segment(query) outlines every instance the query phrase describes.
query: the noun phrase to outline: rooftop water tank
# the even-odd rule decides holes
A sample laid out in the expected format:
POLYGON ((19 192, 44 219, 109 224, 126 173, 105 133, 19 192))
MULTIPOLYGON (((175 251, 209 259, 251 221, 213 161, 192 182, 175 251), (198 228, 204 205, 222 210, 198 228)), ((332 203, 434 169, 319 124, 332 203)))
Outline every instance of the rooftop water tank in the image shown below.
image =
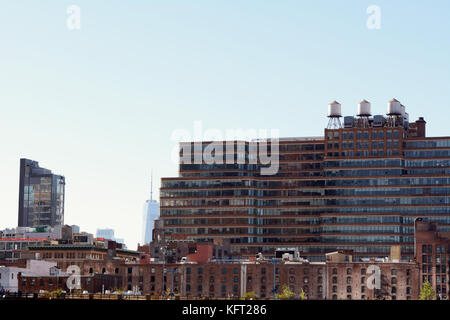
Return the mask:
POLYGON ((394 98, 395 99, 390 100, 388 103, 387 115, 395 116, 396 115, 402 115, 402 109, 401 104, 399 101, 394 98))
POLYGON ((357 115, 361 117, 362 116, 371 116, 371 103, 364 99, 358 105, 358 113, 357 115))
POLYGON ((333 118, 338 118, 342 116, 341 108, 341 104, 336 101, 334 101, 330 103, 328 107, 328 117, 333 118))

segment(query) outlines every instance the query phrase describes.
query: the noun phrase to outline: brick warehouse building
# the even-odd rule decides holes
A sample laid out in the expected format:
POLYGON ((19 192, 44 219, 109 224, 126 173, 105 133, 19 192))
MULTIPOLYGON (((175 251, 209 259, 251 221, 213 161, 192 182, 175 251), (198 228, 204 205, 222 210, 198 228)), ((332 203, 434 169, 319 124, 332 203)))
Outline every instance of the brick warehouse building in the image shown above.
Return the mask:
POLYGON ((128 264, 126 268, 126 281, 128 288, 138 287, 143 294, 149 295, 160 296, 162 292, 172 291, 176 295, 191 298, 207 297, 216 298, 238 298, 249 292, 253 292, 257 298, 273 298, 274 280, 276 293, 281 293, 283 285, 287 285, 298 296, 302 291, 306 294, 308 299, 370 299, 413 300, 418 299, 419 292, 418 283, 418 269, 416 264, 411 262, 394 262, 388 259, 384 260, 373 260, 365 262, 353 262, 351 253, 336 252, 328 254, 326 262, 308 262, 302 259, 287 259, 279 260, 275 263, 267 259, 235 260, 213 261, 198 263, 173 263, 164 265, 160 263, 140 264, 128 264), (381 273, 381 288, 374 290, 367 287, 367 278, 372 274, 368 271, 371 264, 380 267, 381 273), (167 269, 163 279, 163 268, 167 269), (344 257, 348 258, 347 262, 344 257))
MULTIPOLYGON (((60 289, 67 292, 71 292, 67 285, 68 275, 53 276, 47 275, 41 275, 39 276, 23 274, 18 274, 18 290, 23 293, 38 293, 44 291, 51 292, 60 289)), ((80 277, 80 286, 82 291, 86 290, 90 293, 100 293, 106 290, 112 291, 123 287, 122 279, 123 279, 121 274, 91 274, 80 277)))
MULTIPOLYGON (((64 273, 69 265, 76 264, 82 268, 82 289, 94 293, 117 288, 159 297, 165 292, 172 290, 177 295, 190 298, 206 297, 223 298, 238 298, 249 292, 255 293, 256 297, 270 299, 273 295, 274 282, 276 291, 280 293, 282 286, 287 284, 297 296, 303 291, 309 299, 385 299, 400 300, 417 299, 424 280, 429 280, 442 299, 447 299, 449 273, 449 242, 448 233, 438 231, 439 225, 424 218, 418 218, 415 222, 415 244, 416 258, 409 262, 402 260, 399 245, 390 247, 390 258, 356 258, 351 250, 342 250, 326 254, 322 262, 311 262, 300 257, 301 253, 294 248, 279 248, 276 252, 277 260, 274 261, 260 254, 248 259, 232 259, 217 254, 223 243, 215 244, 198 243, 193 246, 181 243, 181 253, 187 253, 185 258, 170 263, 166 261, 152 258, 141 252, 115 250, 81 245, 64 245, 30 246, 28 255, 37 256, 46 260, 55 261, 64 273), (374 266, 380 269, 380 287, 375 289, 369 286, 374 266), (282 255, 288 253, 288 258, 282 255)), ((44 275, 40 276, 23 274, 19 285, 23 292, 53 291, 57 288, 64 288, 67 275, 55 276, 44 275)), ((142 251, 149 251, 150 247, 141 247, 142 251)))
POLYGON ((418 218, 415 223, 416 237, 416 259, 419 266, 420 273, 419 282, 421 288, 426 280, 432 285, 437 295, 444 299, 448 297, 449 290, 450 268, 450 232, 440 232, 439 233, 437 223, 418 218))
POLYGON ((80 269, 81 275, 102 274, 114 274, 119 275, 123 273, 122 267, 125 261, 132 261, 141 258, 141 252, 117 248, 117 244, 113 241, 108 241, 108 247, 103 247, 86 244, 69 244, 47 245, 34 245, 28 247, 28 252, 38 257, 43 260, 51 261, 55 261, 59 269, 65 272, 70 265, 77 265, 80 269))
POLYGON ((413 262, 398 262, 391 259, 366 259, 369 261, 361 262, 346 261, 346 257, 352 259, 347 253, 337 253, 327 254, 326 271, 327 269, 327 297, 334 300, 339 299, 355 299, 359 300, 372 299, 405 300, 414 300, 418 299, 420 291, 418 284, 419 270, 417 264, 413 262), (373 273, 369 268, 374 265, 379 266, 381 274, 379 289, 371 289, 367 284, 368 277, 373 273))
POLYGON ((414 258, 414 218, 421 216, 439 222, 439 231, 450 231, 450 137, 426 137, 426 123, 422 117, 411 123, 404 106, 394 98, 388 104, 388 114, 371 116, 370 103, 364 100, 358 105, 358 117, 344 117, 344 125, 340 123, 341 105, 336 102, 329 104, 330 122, 322 137, 278 139, 278 150, 273 149, 273 155, 279 155, 279 171, 273 175, 262 175, 260 170, 264 165, 254 161, 262 144, 276 145, 276 140, 215 142, 224 149, 229 144, 233 146, 232 156, 228 157, 216 150, 215 156, 222 158, 224 164, 194 163, 195 158, 210 147, 210 142, 181 142, 179 177, 162 179, 160 209, 163 230, 155 230, 166 241, 212 241, 217 238, 230 240, 230 255, 251 257, 260 252, 266 255, 273 255, 276 247, 297 247, 309 261, 323 261, 325 253, 340 250, 352 250, 356 258, 373 257, 381 258, 387 256, 392 245, 400 245, 402 259, 407 260, 414 258), (233 163, 226 163, 231 158, 233 163))
MULTIPOLYGON (((419 275, 417 264, 408 262, 394 262, 390 259, 382 260, 372 260, 365 262, 354 262, 350 252, 334 252, 327 255, 327 262, 309 262, 301 258, 284 257, 275 261, 263 258, 244 260, 211 260, 207 262, 181 263, 170 263, 154 262, 148 263, 130 262, 122 262, 119 273, 89 274, 81 276, 81 290, 86 290, 90 293, 99 293, 105 290, 120 290, 138 292, 143 295, 161 297, 163 292, 172 292, 177 296, 192 298, 208 297, 213 298, 239 298, 250 292, 254 293, 257 298, 268 299, 273 298, 273 288, 279 294, 285 284, 296 294, 297 299, 302 291, 307 295, 307 299, 319 300, 326 299, 346 300, 351 299, 364 299, 415 300, 419 295, 418 279, 419 275), (373 264, 381 269, 381 288, 377 291, 367 287, 367 278, 371 275, 370 268, 373 264)), ((51 291, 61 289, 69 292, 66 283, 67 275, 44 275, 40 276, 23 274, 19 276, 19 290, 24 293, 37 293, 42 290, 51 291)))
MULTIPOLYGON (((239 259, 217 258, 213 251, 221 247, 210 244, 197 244, 195 252, 189 254, 178 262, 172 263, 151 259, 145 254, 138 252, 127 252, 128 257, 108 256, 103 249, 76 245, 60 245, 29 247, 30 251, 47 260, 55 261, 64 273, 69 265, 77 264, 82 270, 82 290, 87 290, 91 293, 97 293, 104 289, 109 290, 119 289, 157 297, 164 296, 163 292, 171 291, 176 295, 189 298, 207 297, 218 298, 239 298, 250 292, 255 293, 256 297, 269 299, 273 297, 273 288, 279 294, 285 284, 298 296, 303 291, 311 299, 393 299, 400 300, 417 299, 420 291, 421 265, 415 261, 405 262, 400 259, 400 246, 392 246, 389 258, 369 258, 355 259, 352 251, 339 251, 326 254, 323 262, 312 262, 300 257, 300 253, 294 248, 281 248, 276 251, 276 260, 269 259, 260 254, 249 259, 239 259), (380 269, 380 287, 374 290, 369 284, 373 282, 369 278, 374 274, 373 266, 380 269)), ((42 290, 52 291, 58 288, 65 288, 66 275, 43 275, 39 276, 23 274, 19 285, 23 292, 38 292, 42 290)), ((430 236, 429 228, 421 227, 417 234, 417 248, 429 245, 431 239, 440 239, 435 236, 430 236), (420 232, 426 232, 425 236, 420 232)), ((422 252, 416 248, 418 261, 422 261, 422 252)), ((438 241, 440 250, 443 245, 438 241)), ((434 224, 431 230, 437 230, 434 224)), ((440 258, 447 261, 445 256, 440 258)))

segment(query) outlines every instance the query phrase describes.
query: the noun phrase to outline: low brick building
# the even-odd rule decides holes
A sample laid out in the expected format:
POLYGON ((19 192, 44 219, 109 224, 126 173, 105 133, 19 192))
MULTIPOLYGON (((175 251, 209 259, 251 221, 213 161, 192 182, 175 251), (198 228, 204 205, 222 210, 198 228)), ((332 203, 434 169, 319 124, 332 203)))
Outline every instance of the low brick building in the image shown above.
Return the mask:
POLYGON ((98 246, 87 244, 70 244, 48 245, 37 245, 28 247, 28 251, 43 260, 52 261, 56 262, 58 267, 64 273, 70 265, 75 265, 80 266, 81 275, 104 274, 114 274, 118 275, 123 273, 122 269, 125 261, 139 261, 140 252, 117 248, 115 242, 108 242, 107 246, 98 246))
MULTIPOLYGON (((65 274, 57 276, 41 275, 28 275, 19 273, 18 278, 19 291, 23 293, 38 293, 44 291, 51 292, 60 289, 67 292, 71 292, 67 285, 67 282, 69 275, 65 274)), ((111 290, 122 289, 122 275, 94 274, 93 275, 81 276, 80 281, 81 291, 87 291, 90 293, 101 293, 105 290, 111 290)))
POLYGON ((428 281, 433 287, 437 295, 443 299, 447 299, 449 293, 450 263, 450 232, 443 232, 439 230, 439 226, 434 222, 427 221, 426 219, 418 218, 415 222, 415 239, 416 243, 415 248, 415 254, 416 260, 419 266, 420 273, 419 282, 420 287, 422 287, 425 281, 428 281))
POLYGON ((137 288, 144 294, 160 295, 164 292, 171 291, 175 294, 184 297, 191 297, 238 298, 251 291, 259 298, 272 298, 274 289, 278 294, 286 284, 297 296, 304 292, 308 299, 389 299, 396 300, 418 299, 419 290, 418 283, 418 271, 417 264, 412 262, 393 262, 389 259, 383 260, 370 260, 366 262, 353 262, 351 253, 336 252, 327 255, 327 262, 311 262, 298 258, 285 258, 278 260, 269 260, 262 258, 247 260, 213 260, 206 262, 169 263, 127 264, 124 277, 128 291, 137 288), (367 287, 367 280, 371 275, 371 267, 380 269, 380 289, 371 289, 367 287), (163 275, 163 267, 167 271, 163 275))
POLYGON ((419 276, 417 263, 409 262, 392 261, 392 259, 366 259, 369 261, 353 261, 352 256, 347 252, 335 252, 326 255, 327 291, 326 295, 328 299, 355 299, 359 300, 370 299, 405 300, 417 300, 419 295, 418 276, 419 276), (379 274, 379 285, 377 286, 375 282, 375 273, 379 274))

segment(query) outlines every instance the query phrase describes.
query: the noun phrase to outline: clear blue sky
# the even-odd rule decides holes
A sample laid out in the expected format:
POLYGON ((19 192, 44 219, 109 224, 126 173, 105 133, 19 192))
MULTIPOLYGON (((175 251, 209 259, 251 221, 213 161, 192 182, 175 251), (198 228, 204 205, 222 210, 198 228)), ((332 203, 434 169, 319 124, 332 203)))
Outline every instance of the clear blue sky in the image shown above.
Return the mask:
POLYGON ((161 176, 177 176, 177 165, 171 162, 172 132, 181 128, 192 130, 194 120, 201 120, 204 127, 221 129, 254 128, 280 129, 281 136, 322 135, 328 103, 335 99, 342 103, 344 115, 355 114, 357 103, 364 98, 372 102, 373 113, 385 113, 387 100, 395 97, 405 105, 412 121, 423 115, 428 121, 428 135, 449 135, 450 81, 450 3, 446 1, 269 1, 246 0, 114 1, 1 0, 0 5, 0 228, 17 226, 19 157, 28 157, 66 177, 66 223, 79 225, 86 231, 94 232, 97 227, 114 227, 117 236, 125 238, 130 248, 135 248, 141 233, 142 206, 149 193, 149 178, 152 167, 157 188, 161 176), (66 25, 67 7, 72 3, 81 7, 81 29, 69 31, 66 25), (369 30, 366 26, 368 5, 379 5, 381 12, 381 30, 369 30))

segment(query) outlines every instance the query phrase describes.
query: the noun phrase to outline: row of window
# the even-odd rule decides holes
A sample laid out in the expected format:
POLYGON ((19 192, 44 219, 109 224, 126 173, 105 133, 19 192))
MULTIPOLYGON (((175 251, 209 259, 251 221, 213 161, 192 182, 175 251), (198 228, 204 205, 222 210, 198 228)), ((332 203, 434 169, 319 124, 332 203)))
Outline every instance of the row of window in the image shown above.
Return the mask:
MULTIPOLYGON (((368 131, 357 131, 355 134, 353 131, 347 132, 346 131, 342 132, 342 138, 343 140, 350 139, 354 139, 355 137, 358 139, 369 139, 370 136, 373 139, 384 139, 385 137, 389 139, 394 138, 399 138, 400 134, 398 130, 387 130, 385 136, 384 131, 378 130, 371 130, 370 132, 368 131)), ((328 131, 328 135, 327 136, 328 140, 337 139, 339 139, 340 135, 338 131, 328 131)))
POLYGON ((433 196, 431 197, 401 197, 396 198, 392 197, 368 198, 355 198, 331 199, 313 199, 306 198, 296 199, 294 198, 290 199, 270 200, 248 199, 237 199, 233 198, 227 199, 192 199, 186 200, 182 199, 174 200, 161 200, 161 206, 166 207, 185 206, 189 207, 202 206, 257 206, 261 207, 266 206, 356 206, 379 205, 408 205, 431 204, 450 204, 450 198, 446 196, 433 196))
POLYGON ((333 196, 342 196, 383 195, 421 195, 426 193, 431 194, 450 194, 450 188, 444 187, 416 188, 369 188, 325 189, 276 190, 255 190, 251 189, 219 190, 191 190, 161 191, 161 197, 163 198, 167 197, 172 198, 177 197, 235 197, 239 196, 262 197, 310 197, 333 196))
MULTIPOLYGON (((328 150, 333 149, 340 149, 340 146, 342 146, 342 149, 354 149, 355 147, 358 149, 368 149, 370 145, 372 149, 384 149, 385 143, 384 141, 373 141, 369 143, 368 141, 357 141, 356 143, 352 141, 345 141, 341 143, 343 144, 337 143, 329 143, 327 144, 327 148, 328 150)), ((399 148, 400 145, 398 140, 387 140, 386 143, 386 147, 389 148, 399 148)))
MULTIPOLYGON (((402 185, 450 185, 450 178, 445 177, 439 178, 432 177, 416 178, 407 177, 397 178, 361 178, 355 177, 355 179, 335 179, 331 180, 324 177, 319 179, 309 180, 300 179, 284 180, 261 181, 241 180, 237 181, 229 180, 216 180, 168 181, 162 181, 162 188, 192 189, 193 188, 212 188, 216 187, 225 188, 243 187, 266 188, 286 189, 293 188, 315 187, 338 186, 379 186, 402 185)), ((365 165, 361 164, 361 167, 368 167, 365 165)))
POLYGON ((433 252, 433 246, 435 250, 435 253, 439 254, 440 253, 446 253, 446 246, 444 245, 435 245, 435 246, 428 244, 423 244, 422 247, 422 253, 427 254, 425 253, 432 254, 433 252))

